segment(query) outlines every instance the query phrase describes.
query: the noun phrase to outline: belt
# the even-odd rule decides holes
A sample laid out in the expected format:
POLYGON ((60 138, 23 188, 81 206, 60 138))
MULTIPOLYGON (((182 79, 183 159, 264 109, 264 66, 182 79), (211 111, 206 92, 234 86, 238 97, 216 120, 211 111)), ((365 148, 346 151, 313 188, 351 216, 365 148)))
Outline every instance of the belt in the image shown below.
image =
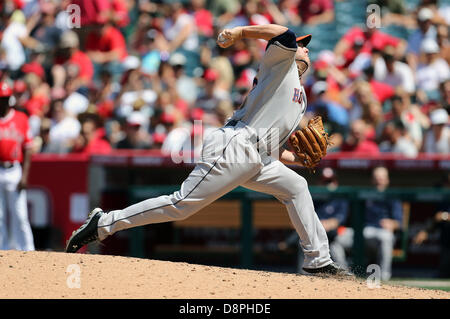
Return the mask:
MULTIPOLYGON (((228 121, 225 125, 226 127, 229 126, 233 127, 237 125, 240 122, 237 120, 232 120, 228 121)), ((258 154, 260 152, 259 141, 259 136, 256 135, 256 141, 254 141, 258 154)))
POLYGON ((14 166, 14 162, 0 162, 0 168, 8 169, 13 167, 14 166))

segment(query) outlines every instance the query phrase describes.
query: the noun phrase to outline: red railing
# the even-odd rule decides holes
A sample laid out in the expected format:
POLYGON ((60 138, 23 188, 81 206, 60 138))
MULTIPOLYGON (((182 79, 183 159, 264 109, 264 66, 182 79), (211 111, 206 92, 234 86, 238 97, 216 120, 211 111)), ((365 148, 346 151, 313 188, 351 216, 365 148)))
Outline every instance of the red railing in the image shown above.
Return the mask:
MULTIPOLYGON (((335 153, 329 153, 321 162, 320 166, 323 167, 327 166, 339 169, 369 169, 380 165, 393 169, 446 170, 450 170, 450 155, 422 154, 415 158, 408 158, 397 154, 387 153, 382 153, 376 156, 368 155, 364 153, 339 152, 335 153)), ((109 154, 94 154, 90 155, 78 154, 35 154, 32 160, 37 162, 54 161, 64 161, 64 162, 89 160, 91 164, 110 166, 124 166, 163 167, 192 167, 195 163, 195 158, 188 153, 174 161, 170 155, 165 155, 159 150, 115 150, 109 154), (180 162, 180 158, 186 159, 180 162)))

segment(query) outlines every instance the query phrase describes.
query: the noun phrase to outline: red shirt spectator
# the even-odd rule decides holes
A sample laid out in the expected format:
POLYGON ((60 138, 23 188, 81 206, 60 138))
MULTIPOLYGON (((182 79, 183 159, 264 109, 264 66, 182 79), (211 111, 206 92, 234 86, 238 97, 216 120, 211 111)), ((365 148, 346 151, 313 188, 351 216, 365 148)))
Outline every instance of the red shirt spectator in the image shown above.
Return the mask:
POLYGON ((393 96, 395 94, 395 90, 390 85, 380 82, 371 79, 370 84, 371 88, 374 95, 377 100, 382 103, 393 96))
POLYGON ((333 0, 301 0, 300 2, 298 11, 301 17, 302 22, 306 24, 311 23, 311 18, 323 14, 327 12, 333 12, 334 7, 333 0))
POLYGON ((113 10, 114 14, 114 21, 116 25, 120 28, 126 27, 129 23, 130 22, 129 18, 129 14, 127 9, 127 5, 125 0, 112 0, 111 5, 111 9, 113 10))
POLYGON ((93 25, 99 22, 100 13, 109 10, 110 6, 109 0, 71 0, 72 4, 78 5, 80 8, 80 20, 81 26, 93 25))
POLYGON ((77 66, 79 71, 78 76, 80 78, 88 82, 92 80, 94 73, 94 69, 91 61, 87 54, 79 50, 76 50, 69 59, 65 60, 61 58, 59 58, 55 59, 55 64, 72 64, 77 66))
POLYGON ((69 64, 73 64, 79 67, 79 72, 78 77, 79 77, 87 81, 91 81, 93 77, 94 73, 94 69, 91 61, 87 54, 79 50, 75 52, 74 52, 70 59, 68 61, 69 64))
MULTIPOLYGON (((93 52, 110 53, 117 50, 119 60, 123 60, 127 55, 126 43, 124 37, 120 31, 111 25, 106 25, 102 26, 100 30, 94 31, 89 34, 86 41, 86 49, 90 54, 93 52)), ((111 62, 109 61, 99 61, 94 56, 93 61, 98 63, 111 62)))
POLYGON ((203 8, 196 10, 193 14, 198 32, 203 35, 206 36, 212 36, 213 34, 213 17, 212 13, 208 10, 207 10, 203 8))
POLYGON ((370 29, 364 30, 358 27, 353 27, 344 35, 341 41, 345 42, 347 45, 347 49, 342 53, 346 61, 345 65, 350 64, 356 57, 360 53, 366 53, 371 54, 374 49, 383 50, 386 46, 390 46, 397 47, 401 41, 397 38, 382 32, 374 28, 370 29), (359 45, 357 44, 361 45, 359 50, 355 49, 355 45, 359 45))
POLYGON ((112 151, 112 147, 106 139, 106 134, 104 128, 96 128, 96 124, 94 120, 86 120, 82 125, 81 133, 75 143, 72 153, 93 154, 106 154, 112 151))
POLYGON ((45 80, 45 71, 41 64, 37 63, 39 62, 33 61, 35 62, 26 63, 28 64, 23 65, 21 71, 24 73, 33 73, 37 75, 40 79, 45 80))
POLYGON ((102 133, 97 131, 95 136, 86 146, 82 151, 81 153, 90 154, 107 154, 111 152, 112 148, 108 141, 107 141, 102 137, 102 133))
POLYGON ((341 151, 346 152, 355 152, 367 155, 378 155, 379 151, 378 145, 374 142, 368 139, 369 129, 367 125, 364 121, 359 119, 352 122, 351 126, 350 133, 346 141, 341 145, 341 151))
POLYGON ((369 155, 376 155, 380 152, 379 151, 378 145, 374 142, 370 140, 365 140, 356 145, 352 145, 345 143, 341 146, 341 151, 346 152, 352 152, 364 154, 369 155))

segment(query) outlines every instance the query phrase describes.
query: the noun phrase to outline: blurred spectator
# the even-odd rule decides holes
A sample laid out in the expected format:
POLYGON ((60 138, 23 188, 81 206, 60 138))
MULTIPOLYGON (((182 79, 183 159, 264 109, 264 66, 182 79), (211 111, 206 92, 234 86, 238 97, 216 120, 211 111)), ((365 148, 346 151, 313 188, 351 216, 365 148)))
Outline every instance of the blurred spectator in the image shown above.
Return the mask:
POLYGON ((151 107, 156 100, 157 96, 156 92, 151 88, 147 77, 141 70, 141 62, 139 58, 135 56, 127 56, 122 64, 123 73, 120 82, 121 85, 120 90, 115 98, 118 105, 115 110, 115 114, 120 118, 125 118, 130 115, 134 111, 139 111, 143 113, 143 115, 149 116, 152 112, 151 107))
POLYGON ((428 153, 450 154, 450 129, 448 125, 448 112, 444 109, 437 109, 432 111, 430 115, 431 126, 430 130, 426 134, 424 140, 423 150, 428 153))
POLYGON ((407 133, 405 126, 401 120, 396 120, 387 123, 384 128, 382 142, 379 147, 381 152, 388 152, 395 153, 403 155, 407 157, 413 158, 418 155, 418 149, 407 133))
MULTIPOLYGON (((48 141, 45 143, 45 147, 41 148, 41 152, 56 153, 68 153, 72 145, 73 140, 79 135, 81 128, 79 121, 75 117, 71 115, 64 109, 62 100, 55 100, 52 104, 52 123, 49 129, 48 141)), ((42 126, 46 123, 41 123, 41 128, 42 126)), ((47 140, 43 138, 43 143, 47 140)), ((44 132, 46 127, 44 125, 44 132)))
POLYGON ((165 138, 163 144, 162 142, 161 151, 166 154, 177 153, 183 151, 191 151, 192 148, 190 144, 186 147, 185 143, 186 143, 188 139, 190 143, 190 138, 192 130, 192 126, 191 123, 185 125, 175 126, 175 119, 173 115, 169 113, 163 113, 161 117, 161 122, 160 126, 155 128, 155 133, 160 134, 164 134, 165 138))
POLYGON ((187 12, 187 5, 179 2, 172 2, 166 6, 165 15, 166 19, 163 31, 165 36, 169 43, 169 52, 173 52, 180 48, 188 52, 196 52, 199 44, 196 22, 193 16, 187 12))
MULTIPOLYGON (((367 251, 370 258, 374 250, 376 262, 381 268, 381 280, 388 280, 391 278, 392 252, 394 247, 395 239, 394 232, 399 229, 403 218, 402 203, 397 200, 392 200, 385 199, 381 200, 366 200, 365 205, 365 226, 363 230, 363 235, 365 239, 367 251)), ((346 257, 353 246, 354 229, 348 227, 345 231, 338 235, 333 245, 333 249, 336 254, 336 261, 341 264, 346 265, 347 263, 346 257)), ((381 194, 386 191, 390 183, 388 170, 384 167, 378 167, 373 170, 372 179, 376 192, 381 194)))
POLYGON ((384 50, 381 57, 376 59, 374 66, 374 73, 375 79, 388 85, 392 87, 396 87, 400 86, 407 92, 411 94, 414 93, 415 89, 414 74, 411 68, 407 64, 400 61, 395 58, 394 51, 393 47, 387 46, 384 50))
POLYGON ((26 61, 26 55, 25 48, 31 48, 38 49, 42 51, 43 45, 29 36, 29 32, 26 26, 26 20, 24 14, 19 9, 6 13, 6 23, 1 38, 0 47, 5 50, 6 63, 11 71, 11 75, 13 79, 17 78, 19 74, 17 73, 21 67, 26 61))
POLYGON ((116 96, 116 91, 117 87, 115 82, 113 81, 112 74, 106 70, 102 70, 99 75, 99 83, 98 87, 91 87, 91 103, 96 104, 96 108, 99 115, 101 117, 104 119, 112 118, 114 110, 114 99, 116 96))
POLYGON ((39 13, 31 19, 30 19, 32 25, 27 27, 31 29, 30 36, 39 41, 44 47, 45 45, 46 52, 52 53, 60 41, 61 31, 56 25, 55 21, 57 10, 56 4, 51 1, 44 1, 41 6, 41 9, 39 13))
POLYGON ((146 34, 142 44, 142 49, 139 50, 142 56, 142 70, 147 74, 151 75, 155 75, 159 68, 161 61, 162 57, 162 53, 160 48, 157 43, 157 37, 161 37, 155 29, 150 29, 146 34))
POLYGON ((364 29, 357 27, 353 27, 342 37, 336 45, 334 51, 337 61, 337 65, 343 67, 347 67, 356 59, 359 54, 365 55, 365 60, 369 59, 374 50, 382 51, 387 46, 391 46, 396 49, 394 55, 399 58, 403 56, 405 50, 406 44, 403 40, 382 32, 375 28, 364 27, 364 29))
POLYGON ((104 21, 103 14, 104 16, 109 8, 109 1, 101 0, 71 0, 72 4, 78 5, 81 10, 80 15, 80 21, 82 27, 87 27, 104 21))
POLYGON ((216 0, 214 1, 208 1, 208 8, 216 18, 218 26, 222 28, 231 21, 234 17, 241 9, 241 4, 239 0, 216 0))
POLYGON ((288 24, 297 26, 301 23, 301 19, 299 15, 298 8, 298 0, 279 0, 278 3, 277 8, 282 15, 283 15, 286 20, 286 22, 281 24, 285 25, 288 24))
POLYGON ((333 147, 338 147, 342 141, 343 137, 346 135, 349 122, 348 114, 344 107, 330 100, 326 97, 327 85, 326 81, 318 81, 311 87, 312 98, 309 103, 307 111, 308 117, 312 117, 310 113, 318 114, 322 116, 324 124, 327 128, 327 132, 331 135, 339 135, 338 141, 341 141, 337 143, 336 136, 335 137, 335 143, 333 143, 333 147))
POLYGON ((374 4, 378 5, 381 9, 382 15, 382 26, 388 26, 392 24, 399 25, 407 27, 411 27, 414 21, 409 16, 408 9, 406 5, 405 0, 369 0, 367 4, 374 4))
POLYGON ((368 139, 367 136, 368 128, 366 123, 362 120, 358 119, 358 120, 353 121, 350 127, 350 131, 349 135, 341 147, 341 151, 346 152, 355 152, 367 155, 378 155, 379 151, 377 144, 373 141, 368 139))
POLYGON ((218 47, 218 56, 212 57, 209 63, 210 68, 216 71, 218 75, 217 82, 217 88, 223 91, 231 91, 235 79, 233 71, 233 67, 228 56, 232 51, 218 47))
POLYGON ((182 99, 191 105, 195 101, 198 95, 198 88, 196 83, 194 79, 186 74, 185 70, 187 62, 188 62, 185 56, 180 53, 175 53, 169 58, 169 63, 172 67, 174 72, 175 79, 175 86, 171 88, 176 89, 176 94, 182 99))
POLYGON ((450 79, 448 79, 440 83, 440 100, 443 107, 445 109, 446 109, 448 113, 450 110, 450 79))
POLYGON ((11 105, 15 105, 14 106, 15 109, 19 109, 28 115, 29 115, 27 109, 26 111, 25 105, 28 100, 30 96, 28 91, 27 84, 22 80, 18 80, 14 82, 13 89, 13 94, 10 100, 11 105))
POLYGON ((369 103, 367 107, 363 110, 362 119, 368 126, 368 130, 367 135, 369 139, 376 141, 379 137, 383 128, 384 122, 384 116, 381 104, 377 101, 374 100, 369 103))
POLYGON ((357 80, 349 85, 348 87, 341 92, 341 99, 345 108, 348 109, 350 121, 353 121, 361 118, 364 111, 372 102, 376 100, 375 96, 370 85, 367 81, 361 80, 357 80))
MULTIPOLYGON (((80 87, 85 86, 86 88, 93 79, 94 71, 92 63, 89 57, 79 49, 80 47, 78 36, 74 31, 69 30, 62 34, 58 49, 55 55, 54 65, 52 68, 52 74, 54 83, 53 91, 59 98, 58 91, 63 91, 67 81, 71 82, 72 89, 76 90, 80 87)), ((59 94, 64 95, 64 92, 59 94)))
POLYGON ((216 93, 216 82, 218 78, 218 74, 215 70, 211 69, 207 69, 204 74, 203 77, 205 81, 205 87, 203 91, 199 96, 195 103, 197 107, 199 107, 204 110, 212 113, 217 106, 221 98, 216 93))
POLYGON ((394 88, 390 85, 376 80, 374 76, 374 68, 371 64, 363 70, 366 80, 369 82, 372 93, 373 92, 375 99, 376 99, 381 103, 383 103, 388 99, 393 96, 395 92, 394 88))
POLYGON ((442 23, 449 23, 449 13, 450 8, 448 4, 444 1, 434 0, 422 0, 418 3, 418 7, 419 11, 422 8, 426 8, 430 9, 433 13, 433 23, 437 24, 442 23))
POLYGON ((329 23, 333 22, 334 18, 334 7, 333 0, 301 0, 299 3, 298 12, 300 16, 302 23, 309 25, 315 25, 320 24, 329 23))
POLYGON ((441 58, 442 58, 448 63, 446 64, 450 64, 450 47, 449 32, 448 25, 446 24, 439 24, 437 28, 437 41, 438 45, 439 45, 441 58))
POLYGON ((51 125, 51 120, 47 118, 45 118, 41 121, 40 125, 40 129, 39 133, 34 139, 33 153, 50 153, 49 147, 50 143, 50 134, 49 136, 51 125))
POLYGON ((90 154, 105 154, 110 153, 111 149, 112 149, 106 137, 105 130, 99 126, 99 119, 95 116, 88 114, 84 114, 80 116, 81 127, 81 131, 79 136, 75 140, 71 152, 75 153, 90 154))
POLYGON ((438 91, 440 82, 444 81, 450 78, 450 68, 446 61, 439 56, 439 47, 435 40, 430 39, 426 39, 422 42, 421 51, 424 55, 424 61, 418 65, 416 77, 417 87, 425 92, 427 99, 437 99, 439 95, 438 91))
POLYGON ((95 64, 102 64, 114 62, 118 63, 124 60, 127 55, 126 43, 123 35, 113 24, 110 19, 106 18, 105 19, 92 27, 92 31, 88 35, 86 41, 86 49, 89 57, 95 64))
POLYGON ((224 27, 228 28, 236 26, 251 25, 258 25, 269 24, 272 19, 267 13, 261 1, 257 0, 251 0, 243 2, 242 10, 224 27))
POLYGON ((408 44, 407 53, 411 53, 417 56, 419 55, 422 42, 425 38, 429 38, 436 41, 437 32, 435 27, 433 24, 433 20, 434 14, 432 10, 428 8, 423 8, 417 12, 417 21, 418 29, 408 37, 408 44))
MULTIPOLYGON (((391 276, 392 253, 395 239, 394 232, 400 228, 403 216, 402 203, 398 200, 366 200, 365 207, 366 225, 363 232, 365 240, 369 242, 368 244, 374 243, 377 251, 377 262, 381 267, 381 274, 382 280, 389 280, 391 276)), ((390 183, 388 170, 383 167, 378 167, 373 170, 373 183, 377 192, 382 193, 386 191, 390 183)))
MULTIPOLYGON (((316 202, 316 211, 321 222, 325 229, 326 230, 330 245, 330 250, 333 260, 342 261, 341 266, 348 267, 347 262, 344 262, 345 257, 345 253, 340 250, 341 246, 340 244, 335 244, 336 240, 343 238, 341 235, 347 231, 347 225, 350 208, 349 202, 347 199, 339 198, 321 202, 316 202)), ((323 169, 320 183, 326 187, 331 192, 337 189, 339 184, 336 174, 330 167, 323 169)))
POLYGON ((213 20, 214 18, 211 12, 205 8, 206 2, 205 0, 191 0, 190 2, 197 30, 199 35, 205 37, 209 37, 213 36, 213 20))
POLYGON ((125 137, 116 144, 115 148, 120 149, 150 149, 150 137, 142 128, 146 121, 141 113, 137 112, 132 112, 128 117, 126 123, 125 133, 125 137))
MULTIPOLYGON (((450 221, 449 217, 450 207, 450 202, 444 201, 438 205, 438 210, 432 219, 428 221, 425 229, 421 230, 414 236, 413 241, 416 244, 420 245, 427 241, 434 232, 439 231, 440 238, 440 260, 438 270, 438 276, 442 278, 450 278, 450 221)), ((450 188, 450 173, 445 176, 444 185, 445 188, 450 188)))
POLYGON ((426 124, 425 122, 423 113, 416 107, 411 103, 411 98, 409 94, 403 90, 399 88, 394 96, 390 100, 392 108, 392 112, 387 114, 386 119, 391 120, 397 120, 401 122, 405 128, 408 135, 413 141, 417 148, 420 148, 423 140, 423 136, 422 131, 426 124))
POLYGON ((419 60, 419 56, 421 52, 422 42, 426 39, 430 39, 436 41, 437 36, 437 32, 433 22, 434 15, 433 11, 429 8, 424 7, 417 12, 417 21, 418 29, 414 32, 408 37, 408 46, 406 51, 408 64, 414 69, 416 69, 419 60))

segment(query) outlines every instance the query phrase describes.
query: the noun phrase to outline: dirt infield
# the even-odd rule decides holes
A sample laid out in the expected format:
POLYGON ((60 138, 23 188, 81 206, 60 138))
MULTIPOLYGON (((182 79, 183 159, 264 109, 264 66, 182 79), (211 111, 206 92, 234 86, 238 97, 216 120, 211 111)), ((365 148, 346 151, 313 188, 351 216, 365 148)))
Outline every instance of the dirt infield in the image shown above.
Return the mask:
POLYGON ((450 298, 450 292, 393 286, 382 284, 380 288, 369 289, 364 281, 327 279, 300 275, 214 267, 189 264, 113 256, 81 254, 70 254, 51 252, 34 252, 0 251, 0 298, 146 298, 195 299, 230 298, 234 299, 247 298, 265 299, 276 298, 300 299, 304 298, 450 298))

